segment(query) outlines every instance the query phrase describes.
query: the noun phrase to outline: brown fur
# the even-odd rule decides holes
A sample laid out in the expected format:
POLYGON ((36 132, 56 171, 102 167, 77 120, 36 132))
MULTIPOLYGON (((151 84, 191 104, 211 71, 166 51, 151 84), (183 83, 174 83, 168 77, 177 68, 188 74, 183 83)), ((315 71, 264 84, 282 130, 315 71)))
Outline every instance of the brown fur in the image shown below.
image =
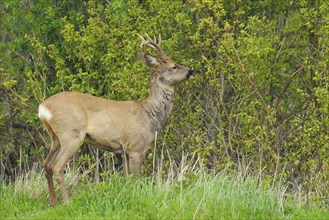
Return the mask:
POLYGON ((156 50, 160 57, 156 58, 148 54, 143 53, 139 56, 143 62, 151 68, 150 91, 149 97, 145 100, 141 101, 119 101, 109 100, 85 94, 74 92, 63 92, 53 96, 41 103, 39 107, 39 117, 43 122, 51 138, 51 148, 44 162, 50 197, 50 204, 53 205, 57 202, 54 189, 53 178, 52 178, 54 172, 64 201, 68 201, 69 196, 64 184, 63 172, 65 166, 69 160, 78 149, 82 143, 88 143, 106 150, 112 151, 117 154, 125 154, 124 169, 126 175, 130 173, 136 176, 141 176, 141 165, 147 152, 154 141, 156 132, 160 131, 167 121, 172 109, 172 104, 174 91, 174 87, 179 83, 192 76, 192 70, 176 64, 163 53, 160 43, 152 41, 147 35, 148 41, 142 38, 143 45, 149 46, 156 50))

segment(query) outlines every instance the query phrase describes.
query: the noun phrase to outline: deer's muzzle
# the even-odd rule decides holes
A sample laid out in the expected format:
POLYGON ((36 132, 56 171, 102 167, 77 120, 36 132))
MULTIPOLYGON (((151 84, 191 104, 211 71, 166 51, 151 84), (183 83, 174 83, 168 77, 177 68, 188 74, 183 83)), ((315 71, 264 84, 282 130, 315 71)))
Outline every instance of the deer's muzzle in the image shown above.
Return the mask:
POLYGON ((190 68, 186 77, 186 79, 189 79, 194 73, 195 72, 191 69, 190 68))

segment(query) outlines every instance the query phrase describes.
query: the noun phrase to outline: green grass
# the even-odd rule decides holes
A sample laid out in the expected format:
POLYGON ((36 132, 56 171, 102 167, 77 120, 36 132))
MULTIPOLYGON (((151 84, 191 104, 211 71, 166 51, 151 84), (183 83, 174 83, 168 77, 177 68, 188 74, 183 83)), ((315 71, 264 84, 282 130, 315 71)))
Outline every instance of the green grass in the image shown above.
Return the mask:
POLYGON ((72 197, 70 202, 64 205, 60 202, 56 207, 48 208, 48 193, 45 179, 41 173, 32 174, 25 178, 17 181, 13 184, 2 184, 0 193, 1 205, 0 217, 6 219, 10 218, 21 219, 107 219, 329 219, 329 211, 321 206, 321 204, 304 205, 296 199, 295 194, 287 194, 283 188, 275 187, 268 189, 257 183, 256 178, 248 178, 242 181, 238 177, 222 175, 213 176, 205 175, 186 174, 183 181, 171 181, 167 183, 148 178, 123 178, 118 175, 114 175, 106 181, 96 184, 84 183, 76 177, 66 177, 72 197))

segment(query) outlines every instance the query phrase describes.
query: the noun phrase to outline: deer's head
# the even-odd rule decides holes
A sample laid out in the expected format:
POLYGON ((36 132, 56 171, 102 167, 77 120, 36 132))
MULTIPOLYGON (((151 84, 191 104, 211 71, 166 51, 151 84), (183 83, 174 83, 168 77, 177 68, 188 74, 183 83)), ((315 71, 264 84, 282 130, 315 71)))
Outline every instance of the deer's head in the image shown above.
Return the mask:
POLYGON ((142 42, 141 46, 147 46, 153 49, 157 52, 157 58, 147 53, 141 53, 140 56, 141 60, 149 67, 153 69, 152 74, 154 74, 154 78, 162 84, 170 86, 174 86, 188 78, 193 75, 193 70, 177 64, 170 58, 167 56, 161 48, 161 38, 160 34, 157 40, 154 36, 153 41, 146 33, 146 39, 140 35, 142 42))

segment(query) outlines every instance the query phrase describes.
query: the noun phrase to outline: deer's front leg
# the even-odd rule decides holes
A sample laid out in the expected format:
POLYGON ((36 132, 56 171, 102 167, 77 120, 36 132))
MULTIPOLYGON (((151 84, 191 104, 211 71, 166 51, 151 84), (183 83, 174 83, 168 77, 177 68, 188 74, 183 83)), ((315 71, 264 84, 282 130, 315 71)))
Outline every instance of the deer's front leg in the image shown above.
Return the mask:
POLYGON ((122 157, 122 161, 123 173, 124 177, 127 177, 128 176, 130 171, 129 164, 129 157, 127 153, 125 152, 122 157))
POLYGON ((129 166, 130 172, 133 176, 137 176, 137 177, 141 176, 141 166, 143 161, 145 157, 145 153, 133 153, 129 154, 129 166))

